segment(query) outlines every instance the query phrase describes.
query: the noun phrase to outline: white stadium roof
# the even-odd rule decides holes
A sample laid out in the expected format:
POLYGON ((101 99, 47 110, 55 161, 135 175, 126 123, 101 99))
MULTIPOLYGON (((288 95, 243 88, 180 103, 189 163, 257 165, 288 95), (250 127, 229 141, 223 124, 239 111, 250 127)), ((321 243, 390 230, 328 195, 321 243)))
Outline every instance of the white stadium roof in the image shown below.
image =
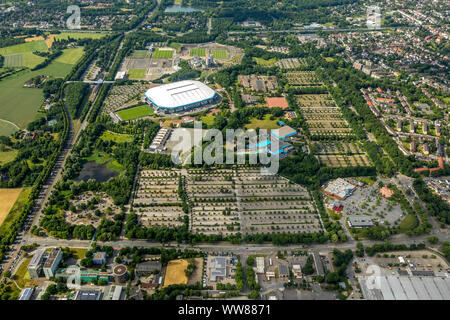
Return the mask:
POLYGON ((151 88, 145 94, 146 98, 150 100, 155 105, 160 108, 174 109, 194 104, 212 99, 216 94, 214 90, 201 82, 192 80, 186 80, 151 88))

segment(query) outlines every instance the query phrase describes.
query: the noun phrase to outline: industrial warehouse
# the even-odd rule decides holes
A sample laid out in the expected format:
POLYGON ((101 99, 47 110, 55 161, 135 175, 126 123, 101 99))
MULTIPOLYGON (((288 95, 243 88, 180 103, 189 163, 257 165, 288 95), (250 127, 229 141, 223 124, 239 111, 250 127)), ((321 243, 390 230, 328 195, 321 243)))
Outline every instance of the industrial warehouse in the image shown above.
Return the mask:
POLYGON ((156 112, 173 114, 186 112, 194 109, 198 109, 215 104, 221 101, 221 97, 215 91, 203 83, 198 81, 187 80, 159 86, 149 89, 145 94, 146 100, 155 111, 156 112))

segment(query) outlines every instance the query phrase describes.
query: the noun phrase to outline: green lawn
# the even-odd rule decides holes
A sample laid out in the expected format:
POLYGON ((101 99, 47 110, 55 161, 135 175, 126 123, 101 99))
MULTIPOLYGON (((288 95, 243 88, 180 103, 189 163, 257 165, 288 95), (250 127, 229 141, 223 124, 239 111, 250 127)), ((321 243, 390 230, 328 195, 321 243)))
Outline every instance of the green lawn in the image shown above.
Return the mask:
POLYGON ((214 115, 211 114, 201 117, 201 121, 205 124, 209 126, 213 125, 215 117, 214 115))
POLYGON ((56 62, 73 65, 77 63, 84 53, 84 48, 82 47, 74 47, 76 48, 71 48, 63 50, 63 54, 54 60, 56 62))
POLYGON ((145 59, 147 56, 147 50, 134 50, 133 53, 130 58, 135 59, 145 59))
POLYGON ((128 71, 128 75, 129 79, 144 79, 146 75, 146 69, 129 69, 128 71))
POLYGON ((3 222, 0 227, 0 236, 4 235, 5 232, 10 229, 12 222, 13 224, 14 217, 18 214, 19 214, 28 198, 28 197, 31 192, 31 188, 27 188, 23 188, 23 189, 20 194, 10 211, 3 222))
POLYGON ((168 59, 172 58, 173 54, 173 50, 168 50, 156 49, 152 56, 152 58, 157 59, 168 59))
MULTIPOLYGON (((13 149, 9 149, 6 151, 0 151, 0 166, 13 160, 14 160, 18 153, 18 150, 13 149)), ((0 132, 1 134, 1 129, 0 132)))
POLYGON ((265 66, 274 66, 277 61, 277 59, 275 58, 271 58, 273 59, 266 60, 262 58, 260 58, 254 57, 253 60, 257 62, 258 65, 265 66))
POLYGON ((19 67, 23 66, 25 67, 32 68, 41 63, 46 59, 44 58, 36 55, 31 52, 25 52, 27 53, 22 53, 10 55, 5 56, 5 60, 4 65, 7 67, 19 67))
POLYGON ((212 52, 211 52, 213 55, 215 59, 226 59, 227 57, 227 51, 225 50, 212 50, 212 52))
POLYGON ((419 222, 415 214, 408 214, 403 220, 400 224, 399 227, 400 232, 406 232, 413 229, 418 226, 419 222))
POLYGON ((251 123, 244 126, 248 128, 249 129, 254 129, 258 128, 263 129, 274 129, 279 127, 277 123, 279 119, 275 118, 274 120, 270 120, 270 114, 266 114, 263 120, 260 120, 256 118, 251 118, 250 122, 251 123))
POLYGON ((100 138, 105 141, 113 141, 117 143, 131 142, 133 139, 134 138, 130 135, 126 134, 118 134, 107 130, 107 131, 104 132, 100 138))
POLYGON ((32 41, 7 47, 1 48, 0 49, 0 55, 6 56, 7 55, 30 52, 39 51, 43 52, 48 50, 47 43, 43 40, 39 40, 35 41, 32 41))
POLYGON ((190 50, 190 56, 192 56, 196 55, 202 57, 206 56, 206 49, 202 48, 194 48, 190 50))
POLYGON ((0 122, 0 136, 9 136, 17 131, 19 130, 13 125, 7 122, 1 121, 0 122))
POLYGON ((87 38, 94 39, 98 39, 103 37, 107 34, 103 33, 100 33, 74 32, 63 32, 61 33, 56 35, 55 40, 67 39, 70 35, 71 38, 78 39, 83 39, 87 38))
POLYGON ((142 106, 133 107, 131 108, 118 111, 117 113, 121 119, 125 121, 135 119, 153 114, 153 110, 150 106, 146 105, 142 105, 142 106))
POLYGON ((169 44, 169 47, 173 48, 177 51, 179 51, 182 45, 181 43, 173 42, 169 44))

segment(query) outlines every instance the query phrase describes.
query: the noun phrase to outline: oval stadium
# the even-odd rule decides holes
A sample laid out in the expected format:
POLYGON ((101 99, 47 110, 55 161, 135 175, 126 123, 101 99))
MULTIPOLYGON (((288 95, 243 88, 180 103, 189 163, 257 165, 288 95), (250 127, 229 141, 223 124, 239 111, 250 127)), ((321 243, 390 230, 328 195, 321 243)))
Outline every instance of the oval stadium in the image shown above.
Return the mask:
POLYGON ((220 101, 220 96, 212 89, 200 81, 188 80, 172 83, 163 85, 149 89, 145 94, 146 100, 155 111, 155 112, 170 113, 180 113, 207 106, 214 104, 220 101))

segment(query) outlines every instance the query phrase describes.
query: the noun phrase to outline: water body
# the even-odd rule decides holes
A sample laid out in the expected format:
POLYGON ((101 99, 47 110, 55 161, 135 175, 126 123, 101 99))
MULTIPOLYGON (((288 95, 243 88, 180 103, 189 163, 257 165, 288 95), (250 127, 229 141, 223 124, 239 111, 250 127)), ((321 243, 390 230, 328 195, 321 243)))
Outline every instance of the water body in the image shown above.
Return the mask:
POLYGON ((186 13, 200 11, 200 12, 204 12, 204 10, 198 9, 191 7, 185 7, 178 5, 173 5, 169 7, 167 7, 164 11, 164 12, 171 13, 186 13))
POLYGON ((90 179, 94 179, 99 182, 105 182, 111 178, 116 177, 118 173, 107 168, 106 164, 98 164, 95 162, 88 162, 84 164, 84 165, 79 175, 75 180, 76 182, 83 181, 87 182, 90 179))

